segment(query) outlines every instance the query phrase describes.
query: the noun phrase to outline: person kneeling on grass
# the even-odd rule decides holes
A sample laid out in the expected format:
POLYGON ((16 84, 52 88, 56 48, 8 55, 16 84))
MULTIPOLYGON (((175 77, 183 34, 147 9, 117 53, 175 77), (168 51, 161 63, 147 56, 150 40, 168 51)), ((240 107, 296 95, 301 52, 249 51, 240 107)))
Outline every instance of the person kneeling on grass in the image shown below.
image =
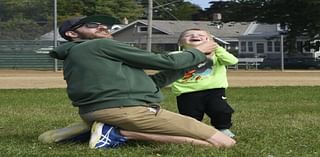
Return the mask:
POLYGON ((214 43, 211 39, 193 48, 185 49, 182 53, 169 55, 167 54, 157 54, 140 49, 131 46, 111 39, 111 34, 107 29, 118 20, 108 16, 89 16, 87 17, 70 19, 63 22, 59 28, 59 32, 62 37, 70 41, 56 48, 49 54, 54 58, 64 60, 63 72, 67 85, 67 93, 73 105, 79 108, 80 117, 90 126, 93 124, 91 129, 90 148, 97 148, 104 147, 102 143, 110 143, 110 135, 117 134, 119 143, 131 139, 137 139, 170 143, 191 143, 197 145, 202 145, 228 148, 234 146, 237 141, 225 135, 216 129, 192 118, 162 109, 159 104, 163 98, 160 88, 165 86, 173 82, 182 76, 185 70, 197 65, 207 60, 205 53, 213 51, 214 43), (149 76, 145 73, 144 69, 159 70, 159 73, 149 76), (113 127, 105 127, 107 123, 118 128, 112 133, 113 127))

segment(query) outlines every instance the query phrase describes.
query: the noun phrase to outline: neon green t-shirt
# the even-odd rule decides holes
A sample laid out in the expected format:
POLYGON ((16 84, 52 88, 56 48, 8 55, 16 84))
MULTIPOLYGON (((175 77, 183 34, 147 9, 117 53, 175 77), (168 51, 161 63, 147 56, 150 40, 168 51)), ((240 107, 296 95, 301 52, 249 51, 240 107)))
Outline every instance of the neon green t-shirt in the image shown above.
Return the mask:
POLYGON ((219 46, 215 51, 214 56, 213 54, 212 61, 214 63, 207 63, 202 67, 196 70, 192 70, 185 73, 183 78, 182 78, 178 80, 172 84, 171 89, 174 94, 174 95, 178 96, 183 93, 187 93, 192 92, 205 90, 209 89, 220 88, 227 88, 228 86, 227 75, 227 71, 226 66, 229 65, 233 65, 238 63, 238 59, 230 53, 225 50, 224 48, 219 46))

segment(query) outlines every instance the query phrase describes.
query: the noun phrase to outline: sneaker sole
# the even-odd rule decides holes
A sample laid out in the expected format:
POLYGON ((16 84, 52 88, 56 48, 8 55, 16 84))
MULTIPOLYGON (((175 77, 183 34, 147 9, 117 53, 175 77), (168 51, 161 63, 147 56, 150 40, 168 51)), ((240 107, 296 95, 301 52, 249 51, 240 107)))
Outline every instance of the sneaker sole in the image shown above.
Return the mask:
POLYGON ((92 124, 91 135, 89 143, 89 147, 92 149, 96 149, 96 145, 100 138, 102 134, 101 131, 96 131, 96 129, 101 130, 102 130, 103 124, 98 122, 94 122, 93 126, 92 124))

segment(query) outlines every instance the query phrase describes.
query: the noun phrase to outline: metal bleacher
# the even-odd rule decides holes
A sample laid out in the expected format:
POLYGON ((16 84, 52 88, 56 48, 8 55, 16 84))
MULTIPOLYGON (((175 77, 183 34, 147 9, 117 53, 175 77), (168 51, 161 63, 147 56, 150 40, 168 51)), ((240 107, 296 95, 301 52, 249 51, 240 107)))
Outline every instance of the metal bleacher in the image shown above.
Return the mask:
MULTIPOLYGON (((55 60, 49 56, 49 50, 52 49, 52 41, 0 41, 0 68, 11 69, 40 69, 53 70, 55 67, 55 60)), ((61 69, 62 65, 62 61, 58 61, 58 69, 61 69)))
POLYGON ((258 69, 260 64, 263 62, 264 58, 238 58, 239 60, 237 64, 232 66, 228 66, 228 68, 237 70, 240 69, 244 69, 246 70, 253 69, 257 70, 258 69))

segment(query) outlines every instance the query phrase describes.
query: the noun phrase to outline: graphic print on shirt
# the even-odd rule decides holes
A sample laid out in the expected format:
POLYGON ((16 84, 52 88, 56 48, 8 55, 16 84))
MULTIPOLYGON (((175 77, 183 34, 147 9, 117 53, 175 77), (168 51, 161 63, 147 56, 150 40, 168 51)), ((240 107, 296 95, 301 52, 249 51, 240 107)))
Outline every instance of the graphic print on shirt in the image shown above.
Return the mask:
POLYGON ((184 74, 184 76, 182 80, 184 81, 182 82, 191 82, 195 81, 202 80, 208 77, 212 74, 213 70, 213 66, 211 65, 213 65, 212 61, 207 61, 205 64, 201 63, 198 65, 203 65, 197 69, 195 69, 188 71, 184 74))

